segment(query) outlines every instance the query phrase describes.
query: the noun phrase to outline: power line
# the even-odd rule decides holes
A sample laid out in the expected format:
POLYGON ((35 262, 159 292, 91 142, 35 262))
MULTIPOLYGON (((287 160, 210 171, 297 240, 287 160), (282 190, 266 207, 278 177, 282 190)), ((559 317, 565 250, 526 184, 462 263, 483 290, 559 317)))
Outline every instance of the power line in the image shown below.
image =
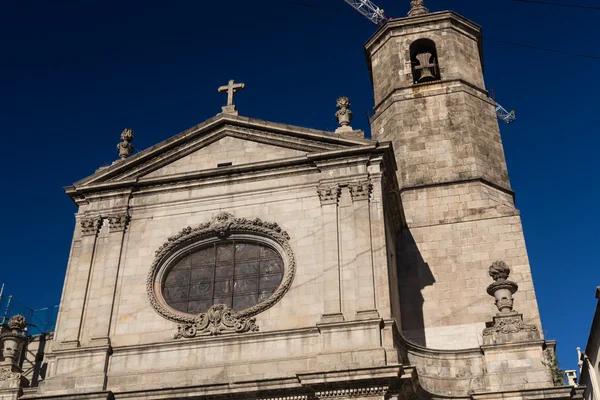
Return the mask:
POLYGON ((520 2, 538 4, 556 6, 561 7, 574 8, 585 9, 600 10, 600 7, 594 6, 581 5, 577 5, 561 3, 543 1, 535 0, 511 0, 515 2, 520 2))
POLYGON ((600 60, 600 56, 591 55, 579 53, 576 53, 559 50, 547 48, 530 45, 512 42, 488 37, 484 37, 485 40, 493 41, 497 42, 511 45, 519 47, 527 48, 544 51, 551 52, 568 55, 582 57, 592 59, 600 60))
POLYGON ((288 3, 297 5, 310 8, 314 8, 322 10, 337 12, 341 11, 342 10, 338 9, 323 7, 311 4, 299 2, 288 0, 288 3))
MULTIPOLYGON (((591 55, 587 54, 577 53, 554 49, 542 47, 519 43, 498 39, 488 37, 484 37, 485 40, 493 41, 518 47, 533 49, 541 51, 553 52, 554 53, 567 55, 581 57, 591 59, 600 60, 600 56, 591 55)), ((328 11, 337 12, 343 11, 338 8, 336 9, 323 7, 307 3, 300 2, 290 0, 286 1, 291 4, 328 11)), ((559 5, 559 3, 551 3, 535 0, 512 0, 519 2, 526 2, 548 4, 555 5, 559 5)), ((569 4, 564 6, 570 6, 569 4)), ((588 7, 586 6, 580 6, 583 7, 588 7)), ((598 9, 600 10, 600 6, 598 9)))

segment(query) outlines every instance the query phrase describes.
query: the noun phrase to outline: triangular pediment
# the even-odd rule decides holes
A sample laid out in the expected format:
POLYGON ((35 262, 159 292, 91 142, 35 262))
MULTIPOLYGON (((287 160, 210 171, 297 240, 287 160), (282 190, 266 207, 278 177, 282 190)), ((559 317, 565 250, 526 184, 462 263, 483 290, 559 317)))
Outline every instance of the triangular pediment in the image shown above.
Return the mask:
POLYGON ((162 167, 143 176, 147 178, 159 177, 206 170, 231 166, 236 166, 267 161, 305 156, 309 151, 273 145, 227 135, 188 154, 162 167))
POLYGON ((322 153, 345 149, 356 146, 370 145, 377 142, 359 137, 358 132, 340 134, 262 121, 232 115, 220 114, 215 117, 122 161, 118 161, 109 167, 101 169, 94 174, 76 183, 74 187, 81 188, 91 186, 118 184, 145 179, 160 178, 228 167, 230 162, 232 166, 249 165, 265 166, 270 162, 305 157, 309 154, 322 153))

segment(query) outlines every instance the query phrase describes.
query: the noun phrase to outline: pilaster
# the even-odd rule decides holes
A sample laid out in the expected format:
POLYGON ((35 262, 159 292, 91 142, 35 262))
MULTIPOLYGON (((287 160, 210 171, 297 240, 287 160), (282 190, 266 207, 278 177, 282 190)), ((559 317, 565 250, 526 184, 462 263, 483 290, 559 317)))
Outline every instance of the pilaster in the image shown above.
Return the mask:
POLYGON ((357 318, 373 318, 379 316, 375 301, 375 288, 371 237, 370 199, 372 190, 372 182, 368 179, 358 181, 350 182, 348 185, 350 195, 352 200, 354 221, 354 231, 356 274, 355 280, 357 284, 356 292, 357 308, 357 318))
POLYGON ((317 189, 318 195, 321 202, 322 211, 323 241, 322 246, 324 277, 325 303, 324 308, 324 313, 322 317, 323 322, 343 321, 343 317, 341 309, 340 282, 339 232, 338 229, 338 205, 341 193, 341 187, 337 184, 321 184, 317 189))
POLYGON ((73 245, 73 249, 69 263, 56 331, 57 347, 76 347, 80 346, 81 328, 92 268, 98 235, 103 223, 103 218, 99 216, 84 216, 79 217, 79 234, 76 233, 73 245))
POLYGON ((110 345, 109 335, 110 325, 112 318, 113 303, 117 285, 117 280, 121 263, 123 244, 129 219, 126 209, 118 213, 113 213, 106 218, 108 222, 108 232, 98 239, 97 252, 98 256, 92 268, 92 275, 90 281, 90 286, 82 330, 82 342, 91 345, 110 345))

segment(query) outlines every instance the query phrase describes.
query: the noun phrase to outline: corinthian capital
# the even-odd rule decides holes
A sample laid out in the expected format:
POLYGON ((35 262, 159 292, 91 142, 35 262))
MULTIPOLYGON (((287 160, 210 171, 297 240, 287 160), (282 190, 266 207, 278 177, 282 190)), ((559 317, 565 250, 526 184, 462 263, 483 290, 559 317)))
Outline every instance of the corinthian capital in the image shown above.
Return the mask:
POLYGON ((82 234, 83 236, 87 236, 96 235, 100 229, 102 225, 102 217, 97 216, 95 217, 87 217, 81 218, 80 222, 82 234))
POLYGON ((337 204, 339 200, 341 193, 341 189, 339 185, 335 184, 336 185, 320 186, 317 189, 318 195, 322 205, 333 204, 337 204))
POLYGON ((108 216, 109 224, 110 233, 111 232, 121 232, 125 230, 127 226, 130 219, 129 215, 125 213, 121 214, 108 216))
POLYGON ((370 194, 372 190, 372 183, 368 180, 363 180, 365 181, 351 182, 348 184, 350 193, 353 201, 365 200, 369 200, 370 194))

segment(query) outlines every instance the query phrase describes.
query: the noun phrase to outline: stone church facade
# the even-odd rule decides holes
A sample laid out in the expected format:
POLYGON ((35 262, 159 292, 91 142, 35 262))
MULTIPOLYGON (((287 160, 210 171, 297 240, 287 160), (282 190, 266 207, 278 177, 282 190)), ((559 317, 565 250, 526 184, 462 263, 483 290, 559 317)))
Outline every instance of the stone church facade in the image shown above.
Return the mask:
POLYGON ((338 98, 340 129, 330 132, 256 120, 238 115, 232 96, 244 87, 232 81, 221 89, 229 94, 221 114, 132 156, 133 131, 125 130, 119 147, 120 160, 65 189, 78 208, 57 326, 50 346, 35 359, 44 365, 46 375, 33 386, 21 367, 28 354, 23 320, 16 316, 1 334, 0 399, 216 399, 220 398, 301 400, 318 399, 569 399, 581 395, 563 383, 555 368, 554 342, 544 340, 519 215, 510 185, 494 107, 483 84, 481 27, 452 12, 430 13, 416 0, 409 17, 389 21, 364 45, 376 98, 370 139, 350 126, 349 99, 338 98))

